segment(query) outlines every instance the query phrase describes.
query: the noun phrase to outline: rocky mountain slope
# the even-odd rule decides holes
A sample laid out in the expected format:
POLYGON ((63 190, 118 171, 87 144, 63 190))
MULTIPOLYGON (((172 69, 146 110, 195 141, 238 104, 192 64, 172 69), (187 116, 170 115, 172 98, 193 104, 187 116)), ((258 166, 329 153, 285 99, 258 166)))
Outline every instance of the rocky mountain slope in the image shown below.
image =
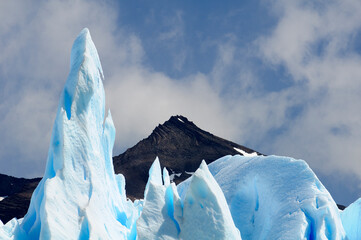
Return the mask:
MULTIPOLYGON (((174 182, 178 183, 189 177, 199 166, 203 159, 208 163, 226 155, 233 155, 237 154, 246 155, 259 155, 260 153, 248 148, 216 136, 199 128, 185 117, 181 116, 172 116, 169 120, 162 124, 157 126, 150 135, 131 148, 130 148, 120 155, 113 158, 114 167, 116 173, 122 173, 126 179, 126 186, 127 196, 132 199, 139 198, 143 198, 143 194, 148 176, 148 171, 155 158, 158 156, 162 166, 167 168, 174 182)), ((0 201, 0 220, 5 223, 14 217, 21 218, 26 214, 32 193, 41 179, 39 178, 32 179, 16 178, 0 174, 0 197, 8 196, 0 201)), ((339 205, 342 210, 345 207, 339 205)))
POLYGON ((162 167, 166 167, 173 178, 174 182, 178 183, 189 177, 199 166, 202 160, 204 160, 209 163, 225 155, 246 154, 260 154, 248 148, 216 136, 199 128, 185 117, 181 116, 173 116, 163 124, 156 127, 148 138, 144 139, 137 144, 120 155, 113 158, 115 173, 122 173, 126 179, 126 186, 127 196, 131 198, 143 198, 143 193, 148 177, 148 171, 155 158, 158 156, 162 167))
MULTIPOLYGON (((148 176, 148 171, 155 158, 159 157, 162 167, 167 167, 174 181, 178 183, 189 177, 199 166, 203 159, 209 163, 225 155, 230 155, 245 153, 254 153, 255 151, 237 144, 218 137, 199 128, 185 117, 181 116, 173 116, 163 124, 156 127, 148 138, 144 139, 134 146, 118 156, 113 158, 115 172, 124 174, 126 181, 126 186, 127 196, 133 199, 138 198, 143 198, 144 189, 148 176)), ((0 202, 0 218, 4 223, 14 217, 21 218, 26 213, 32 193, 41 178, 33 179, 27 179, 10 177, 5 175, 0 175, 0 196, 8 196, 0 202)))
POLYGON ((3 199, 0 202, 0 220, 5 223, 10 220, 14 217, 19 218, 23 217, 26 213, 29 205, 31 196, 33 192, 41 178, 28 179, 20 178, 13 177, 2 174, 0 174, 0 195, 3 199))

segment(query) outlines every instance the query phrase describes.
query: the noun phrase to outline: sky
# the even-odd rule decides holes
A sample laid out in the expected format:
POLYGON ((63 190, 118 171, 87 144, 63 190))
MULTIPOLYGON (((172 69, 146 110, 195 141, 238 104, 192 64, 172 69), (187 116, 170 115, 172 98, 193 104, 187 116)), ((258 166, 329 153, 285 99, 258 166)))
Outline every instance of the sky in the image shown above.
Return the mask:
POLYGON ((83 27, 87 27, 98 50, 105 76, 104 81, 107 105, 111 110, 117 132, 113 155, 118 155, 150 134, 155 126, 166 121, 173 115, 183 115, 200 127, 217 135, 266 154, 283 155, 305 160, 310 166, 333 196, 337 203, 347 205, 361 197, 361 109, 358 104, 361 99, 361 2, 357 0, 323 0, 309 1, 305 0, 181 1, 118 1, 54 0, 48 1, 2 0, 0 7, 0 172, 19 177, 40 177, 44 172, 52 128, 60 95, 69 71, 71 45, 83 27))

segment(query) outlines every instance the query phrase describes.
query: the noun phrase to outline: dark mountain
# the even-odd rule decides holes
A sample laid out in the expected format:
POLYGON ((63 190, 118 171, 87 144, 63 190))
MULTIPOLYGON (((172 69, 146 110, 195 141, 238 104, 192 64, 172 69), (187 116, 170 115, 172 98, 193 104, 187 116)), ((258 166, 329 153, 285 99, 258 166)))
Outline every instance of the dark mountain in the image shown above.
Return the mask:
POLYGON ((178 183, 189 177, 191 172, 194 172, 199 166, 203 159, 208 163, 226 155, 230 155, 241 154, 235 148, 239 149, 248 153, 253 153, 255 151, 227 140, 218 137, 197 127, 194 123, 182 116, 173 116, 163 124, 156 127, 148 138, 144 139, 137 144, 120 155, 113 158, 114 167, 116 173, 121 173, 125 176, 127 196, 131 198, 143 198, 143 194, 148 177, 148 171, 151 165, 158 155, 162 167, 166 167, 171 175, 177 173, 179 177, 175 176, 174 183, 178 183))
POLYGON ((26 214, 30 200, 32 194, 37 185, 41 178, 30 179, 18 178, 0 174, 0 196, 8 196, 0 202, 0 220, 5 223, 10 220, 14 217, 21 218, 26 214))
MULTIPOLYGON (((255 152, 253 150, 216 136, 199 128, 192 122, 182 116, 173 116, 167 121, 154 129, 151 135, 123 153, 113 158, 114 167, 116 173, 122 173, 126 179, 126 186, 127 196, 132 199, 139 198, 143 198, 143 194, 148 177, 148 172, 151 165, 158 155, 162 167, 166 167, 171 175, 174 174, 174 182, 178 183, 189 177, 199 166, 203 159, 209 163, 223 156, 228 155, 240 154, 240 152, 251 153, 255 152)), ((39 178, 32 179, 16 178, 0 174, 0 196, 8 196, 0 202, 0 220, 5 223, 14 217, 21 218, 26 214, 30 201, 32 193, 41 179, 39 178)), ((339 205, 340 210, 345 206, 339 205)))

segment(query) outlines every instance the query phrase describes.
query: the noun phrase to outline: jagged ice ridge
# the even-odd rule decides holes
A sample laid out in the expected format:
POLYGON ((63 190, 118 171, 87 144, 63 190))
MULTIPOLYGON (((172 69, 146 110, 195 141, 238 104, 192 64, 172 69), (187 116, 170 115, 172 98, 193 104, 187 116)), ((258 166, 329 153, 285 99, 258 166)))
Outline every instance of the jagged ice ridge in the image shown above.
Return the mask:
POLYGON ((43 239, 352 239, 361 239, 361 198, 343 211, 339 211, 333 199, 314 173, 304 161, 290 158, 274 156, 226 156, 208 165, 204 161, 190 179, 177 186, 171 182, 168 171, 164 168, 162 173, 158 157, 149 170, 149 177, 143 200, 129 201, 126 197, 124 176, 113 173, 112 152, 115 136, 115 128, 109 111, 105 119, 105 96, 102 82, 103 74, 97 51, 91 39, 88 29, 83 29, 72 46, 70 72, 60 99, 48 154, 46 170, 42 179, 33 194, 27 215, 22 219, 13 219, 4 225, 0 220, 0 239, 8 240, 43 239))

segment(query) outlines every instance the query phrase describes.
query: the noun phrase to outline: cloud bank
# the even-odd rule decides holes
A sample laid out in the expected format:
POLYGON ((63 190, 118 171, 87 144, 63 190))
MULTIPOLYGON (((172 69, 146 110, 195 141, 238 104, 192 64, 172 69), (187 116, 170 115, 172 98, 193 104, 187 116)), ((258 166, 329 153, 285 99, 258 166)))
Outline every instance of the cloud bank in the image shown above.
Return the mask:
MULTIPOLYGON (((70 49, 73 41, 83 27, 89 28, 103 64, 107 105, 111 110, 117 131, 115 154, 120 153, 151 133, 153 128, 175 114, 183 114, 205 130, 268 154, 279 154, 305 159, 327 184, 336 186, 332 176, 337 175, 345 184, 352 182, 352 186, 348 186, 348 199, 338 195, 341 202, 350 202, 361 193, 361 186, 357 186, 361 177, 361 151, 358 147, 361 143, 361 112, 356 103, 361 101, 361 68, 360 17, 361 5, 357 0, 337 1, 315 4, 304 1, 261 1, 262 7, 267 8, 274 22, 272 27, 256 31, 245 29, 243 34, 255 36, 245 44, 240 44, 242 37, 238 32, 227 31, 216 37, 204 36, 198 30, 193 32, 189 22, 189 10, 177 9, 159 18, 157 9, 150 9, 149 14, 141 18, 145 27, 155 24, 161 26, 152 32, 152 41, 121 20, 127 7, 124 3, 75 0, 77 1, 39 1, 37 7, 25 1, 1 1, 0 6, 0 81, 1 87, 0 92, 0 168, 3 173, 27 177, 41 176, 45 167, 47 150, 59 97, 69 70, 70 49), (199 61, 194 54, 196 47, 212 60, 199 61), (150 57, 151 45, 160 50, 158 58, 150 57), (172 71, 168 72, 159 70, 162 64, 169 65, 172 71), (151 62, 163 56, 163 61, 151 62), (187 70, 188 63, 194 65, 187 70)), ((225 14, 224 19, 240 19, 245 11, 230 9, 225 14)), ((341 186, 333 190, 338 193, 341 186)))

